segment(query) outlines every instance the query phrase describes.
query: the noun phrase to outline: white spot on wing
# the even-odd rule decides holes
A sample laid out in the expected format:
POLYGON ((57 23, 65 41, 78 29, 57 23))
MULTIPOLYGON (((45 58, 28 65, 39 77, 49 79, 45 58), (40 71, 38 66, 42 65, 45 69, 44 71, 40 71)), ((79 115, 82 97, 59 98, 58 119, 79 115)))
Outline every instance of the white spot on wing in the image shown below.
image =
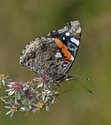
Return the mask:
POLYGON ((68 32, 65 33, 66 36, 70 36, 70 33, 68 32))
POLYGON ((65 40, 65 37, 63 37, 63 40, 65 40))
POLYGON ((73 37, 69 40, 71 40, 71 42, 75 43, 78 47, 79 45, 79 40, 78 40, 73 37))
POLYGON ((71 55, 71 60, 74 61, 74 57, 72 56, 71 55))
POLYGON ((57 58, 63 57, 62 56, 60 52, 59 52, 57 52, 55 56, 57 58))

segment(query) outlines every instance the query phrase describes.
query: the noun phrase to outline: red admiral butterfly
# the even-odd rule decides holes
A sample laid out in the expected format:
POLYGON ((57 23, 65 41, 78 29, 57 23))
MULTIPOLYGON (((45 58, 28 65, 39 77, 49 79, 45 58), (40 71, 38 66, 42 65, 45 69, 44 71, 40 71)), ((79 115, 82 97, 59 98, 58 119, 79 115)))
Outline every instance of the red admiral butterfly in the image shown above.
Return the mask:
POLYGON ((45 37, 38 38, 31 42, 27 44, 23 51, 22 51, 20 59, 20 64, 22 64, 22 65, 30 68, 40 76, 46 76, 50 82, 60 82, 64 80, 68 80, 72 78, 70 77, 72 76, 68 75, 68 72, 72 66, 73 63, 76 57, 79 47, 81 35, 81 29, 79 21, 69 21, 66 26, 61 29, 54 31, 51 32, 45 37))

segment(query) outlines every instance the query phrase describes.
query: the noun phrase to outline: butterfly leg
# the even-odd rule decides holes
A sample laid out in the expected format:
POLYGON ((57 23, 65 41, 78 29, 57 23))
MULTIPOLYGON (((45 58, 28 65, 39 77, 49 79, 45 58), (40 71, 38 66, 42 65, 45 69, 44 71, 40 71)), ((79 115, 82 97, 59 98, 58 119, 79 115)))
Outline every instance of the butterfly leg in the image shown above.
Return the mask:
POLYGON ((71 75, 67 74, 62 74, 62 77, 55 80, 57 81, 54 82, 59 83, 65 80, 66 81, 72 80, 73 78, 71 75))

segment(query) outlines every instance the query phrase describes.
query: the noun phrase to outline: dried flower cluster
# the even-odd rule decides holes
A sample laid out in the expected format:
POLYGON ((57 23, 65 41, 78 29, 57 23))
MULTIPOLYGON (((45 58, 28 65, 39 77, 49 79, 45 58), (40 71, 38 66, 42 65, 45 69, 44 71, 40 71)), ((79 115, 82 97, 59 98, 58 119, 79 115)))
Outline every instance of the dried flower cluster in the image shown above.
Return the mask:
POLYGON ((4 102, 5 108, 9 109, 7 110, 9 111, 5 114, 8 115, 13 116, 14 113, 18 111, 25 112, 35 112, 40 110, 44 108, 48 111, 49 110, 51 105, 55 103, 55 100, 57 96, 59 93, 57 90, 57 85, 56 85, 52 83, 50 85, 50 83, 47 76, 42 76, 39 78, 37 77, 30 81, 26 82, 21 82, 11 80, 9 77, 2 74, 0 74, 0 88, 1 90, 4 86, 5 88, 5 93, 0 98, 0 100, 4 102))

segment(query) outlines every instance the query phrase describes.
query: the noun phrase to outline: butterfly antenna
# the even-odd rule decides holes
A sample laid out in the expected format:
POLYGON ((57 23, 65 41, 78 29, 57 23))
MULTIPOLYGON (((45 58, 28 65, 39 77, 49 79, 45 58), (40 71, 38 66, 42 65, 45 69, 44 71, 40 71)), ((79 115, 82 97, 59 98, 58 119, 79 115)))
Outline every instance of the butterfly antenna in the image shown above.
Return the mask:
MULTIPOLYGON (((75 80, 85 89, 90 93, 94 93, 85 86, 80 82, 82 81, 80 81, 76 78, 74 77, 75 80)), ((90 79, 85 79, 88 80, 90 79)))
POLYGON ((78 75, 74 75, 74 77, 76 77, 87 80, 88 82, 90 79, 90 78, 78 75))

